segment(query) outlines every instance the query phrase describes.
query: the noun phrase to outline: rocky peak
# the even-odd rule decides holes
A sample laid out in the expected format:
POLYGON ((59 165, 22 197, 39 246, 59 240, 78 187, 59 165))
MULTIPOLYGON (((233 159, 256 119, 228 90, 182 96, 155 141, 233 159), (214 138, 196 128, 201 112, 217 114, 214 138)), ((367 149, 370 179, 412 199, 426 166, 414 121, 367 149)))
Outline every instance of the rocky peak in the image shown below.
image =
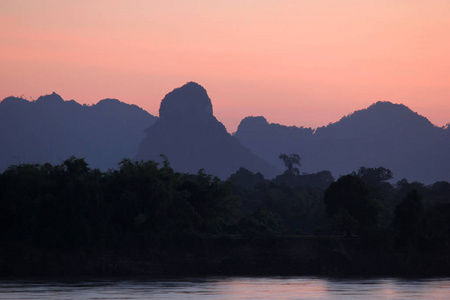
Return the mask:
POLYGON ((201 120, 210 119, 213 115, 212 103, 205 89, 200 85, 194 82, 189 82, 179 88, 176 88, 165 96, 161 103, 159 113, 161 120, 174 120, 199 119, 201 120))
POLYGON ((29 103, 27 100, 22 98, 10 96, 1 101, 0 104, 1 105, 5 107, 10 107, 16 105, 25 104, 29 103))
POLYGON ((248 116, 250 117, 245 117, 240 123, 238 127, 238 131, 247 130, 251 130, 251 131, 255 130, 259 130, 264 128, 269 125, 265 117, 261 116, 248 116))
POLYGON ((52 94, 44 95, 45 96, 40 96, 36 101, 37 104, 44 104, 53 105, 57 104, 64 103, 64 101, 62 97, 54 92, 52 94))

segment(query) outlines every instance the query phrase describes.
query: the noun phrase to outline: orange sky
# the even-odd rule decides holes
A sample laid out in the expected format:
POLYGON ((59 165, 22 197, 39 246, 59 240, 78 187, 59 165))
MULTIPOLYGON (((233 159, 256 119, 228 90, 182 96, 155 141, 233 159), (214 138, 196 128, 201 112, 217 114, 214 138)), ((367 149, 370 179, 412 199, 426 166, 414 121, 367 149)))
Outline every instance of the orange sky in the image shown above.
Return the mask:
POLYGON ((450 121, 450 0, 313 0, 230 0, 224 1, 126 0, 87 0, 69 1, 47 0, 0 0, 0 100, 11 95, 32 98, 55 91, 65 99, 91 104, 108 97, 139 105, 154 115, 158 115, 159 104, 164 95, 188 81, 195 81, 204 86, 212 99, 215 116, 233 132, 241 119, 249 115, 264 115, 270 122, 311 127, 326 125, 355 110, 364 108, 379 100, 403 103, 441 127, 450 121))

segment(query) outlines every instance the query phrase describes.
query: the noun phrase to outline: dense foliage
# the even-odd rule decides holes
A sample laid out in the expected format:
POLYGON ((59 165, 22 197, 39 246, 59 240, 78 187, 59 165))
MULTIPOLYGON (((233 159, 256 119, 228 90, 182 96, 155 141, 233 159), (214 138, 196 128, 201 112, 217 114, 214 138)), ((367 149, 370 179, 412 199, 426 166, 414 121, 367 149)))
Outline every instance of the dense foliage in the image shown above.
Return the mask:
POLYGON ((120 169, 103 173, 95 169, 91 171, 83 159, 71 157, 59 165, 31 165, 27 164, 9 167, 0 177, 1 225, 2 240, 28 240, 35 243, 58 247, 73 247, 97 244, 113 245, 127 238, 131 235, 140 237, 146 242, 155 242, 200 234, 215 234, 226 231, 237 220, 239 200, 230 194, 230 184, 208 175, 201 171, 195 175, 190 175, 174 172, 166 160, 161 168, 153 161, 143 162, 120 161, 120 169))
POLYGON ((71 157, 59 165, 43 164, 25 164, 11 166, 0 174, 0 237, 4 245, 17 244, 60 252, 75 251, 98 251, 94 249, 115 249, 137 245, 146 249, 155 249, 163 245, 214 237, 234 237, 244 239, 263 239, 277 237, 292 237, 319 236, 324 239, 347 238, 376 241, 399 252, 407 249, 417 251, 445 251, 450 249, 450 183, 438 182, 429 186, 416 182, 410 183, 404 179, 392 186, 392 173, 384 168, 360 168, 357 172, 340 177, 336 182, 329 171, 300 175, 287 165, 286 172, 269 181, 261 175, 242 168, 225 181, 207 174, 201 170, 196 174, 185 174, 173 171, 167 159, 160 165, 152 161, 136 162, 125 159, 120 162, 118 169, 105 172, 90 168, 83 159, 71 157))

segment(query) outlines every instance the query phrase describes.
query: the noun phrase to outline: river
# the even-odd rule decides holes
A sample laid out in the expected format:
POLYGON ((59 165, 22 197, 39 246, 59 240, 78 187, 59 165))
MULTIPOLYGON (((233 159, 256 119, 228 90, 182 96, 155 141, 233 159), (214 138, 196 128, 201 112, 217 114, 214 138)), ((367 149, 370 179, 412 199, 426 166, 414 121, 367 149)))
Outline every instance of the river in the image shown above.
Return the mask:
POLYGON ((450 278, 418 279, 375 278, 365 279, 341 279, 314 277, 206 277, 208 278, 147 279, 86 279, 56 280, 52 279, 26 280, 0 280, 0 299, 10 299, 84 300, 91 299, 99 300, 106 299, 267 299, 387 299, 450 299, 450 278))

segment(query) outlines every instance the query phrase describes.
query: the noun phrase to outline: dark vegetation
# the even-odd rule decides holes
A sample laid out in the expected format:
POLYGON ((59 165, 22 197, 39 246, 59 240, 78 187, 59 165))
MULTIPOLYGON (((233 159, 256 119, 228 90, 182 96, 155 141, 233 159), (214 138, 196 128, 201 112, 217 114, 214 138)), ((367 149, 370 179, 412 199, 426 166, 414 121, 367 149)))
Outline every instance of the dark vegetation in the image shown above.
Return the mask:
POLYGON ((335 180, 329 171, 300 175, 300 156, 294 155, 279 155, 286 167, 286 172, 268 181, 259 173, 254 173, 242 168, 225 181, 207 174, 201 170, 196 174, 174 172, 165 156, 162 163, 122 160, 118 169, 105 172, 90 168, 84 159, 72 157, 58 165, 46 164, 24 164, 11 166, 0 174, 0 275, 6 276, 53 275, 205 274, 354 275, 450 275, 450 183, 440 182, 426 186, 420 183, 402 180, 392 185, 392 172, 384 168, 363 168, 335 180))

